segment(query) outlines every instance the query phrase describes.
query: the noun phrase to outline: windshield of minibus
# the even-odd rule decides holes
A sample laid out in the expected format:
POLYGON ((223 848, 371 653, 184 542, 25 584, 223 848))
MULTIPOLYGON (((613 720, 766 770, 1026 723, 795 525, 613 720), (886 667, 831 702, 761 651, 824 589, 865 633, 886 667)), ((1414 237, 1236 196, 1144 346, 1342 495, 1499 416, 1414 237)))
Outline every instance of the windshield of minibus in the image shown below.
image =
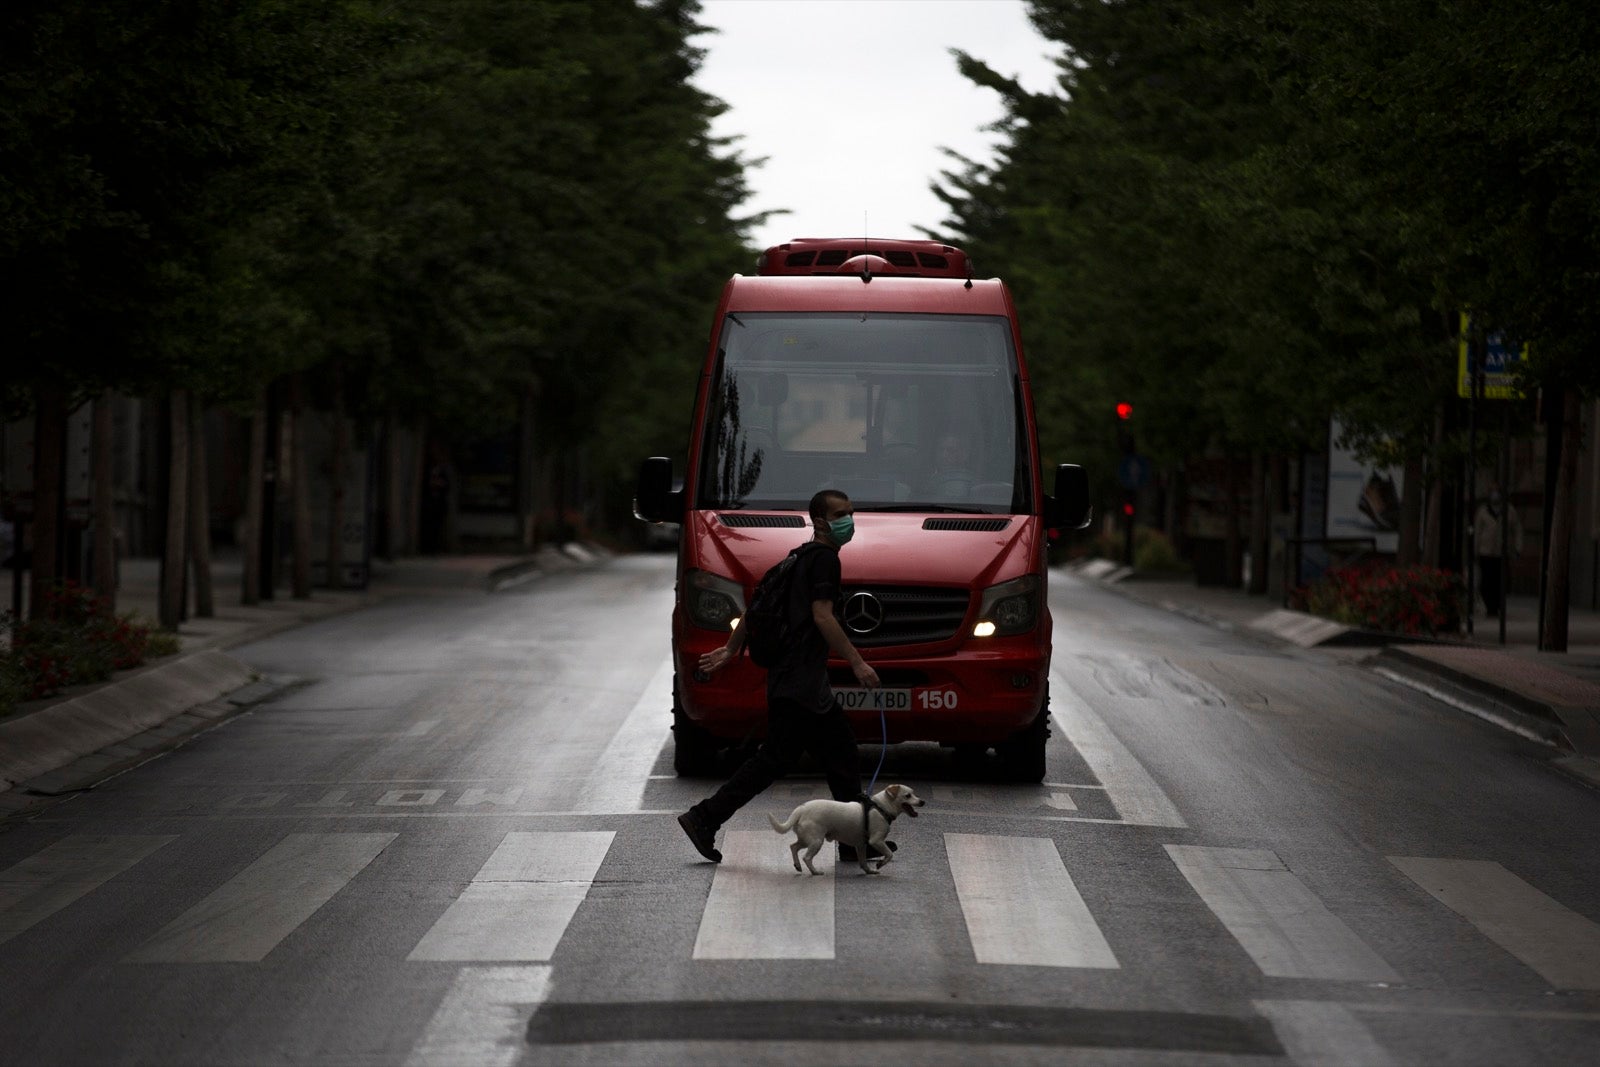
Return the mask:
POLYGON ((986 513, 1031 512, 1029 467, 1019 382, 1008 322, 1002 317, 857 313, 740 313, 724 322, 696 489, 697 506, 704 508, 804 509, 816 490, 833 487, 847 493, 858 510, 923 510, 986 513))

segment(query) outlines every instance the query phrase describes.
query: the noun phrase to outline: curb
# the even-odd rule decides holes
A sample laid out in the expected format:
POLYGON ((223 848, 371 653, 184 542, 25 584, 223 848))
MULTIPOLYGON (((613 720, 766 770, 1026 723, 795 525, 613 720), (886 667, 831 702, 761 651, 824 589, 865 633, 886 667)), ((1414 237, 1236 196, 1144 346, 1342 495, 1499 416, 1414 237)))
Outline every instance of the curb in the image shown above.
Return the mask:
POLYGON ((488 592, 497 593, 512 589, 550 573, 574 570, 608 560, 615 555, 611 550, 591 542, 569 542, 559 545, 546 545, 539 549, 533 557, 496 568, 486 576, 484 584, 488 592))
POLYGON ((1386 647, 1367 662, 1377 673, 1514 733, 1545 744, 1561 746, 1564 740, 1559 717, 1549 707, 1507 688, 1394 647, 1386 647))
MULTIPOLYGON (((262 680, 252 668, 221 650, 269 637, 311 622, 369 607, 413 590, 402 586, 389 590, 366 590, 342 600, 313 602, 236 629, 193 638, 199 646, 170 659, 143 666, 70 698, 0 720, 0 797, 7 800, 0 808, 16 807, 15 796, 29 791, 46 796, 59 791, 66 779, 81 780, 123 763, 143 752, 154 752, 278 691, 282 684, 262 680)), ((516 587, 552 571, 577 569, 603 562, 615 554, 601 545, 573 543, 543 548, 537 556, 498 567, 484 578, 484 588, 492 593, 516 587)))
POLYGON ((246 664, 213 648, 156 664, 120 681, 113 681, 80 696, 0 721, 0 783, 6 790, 57 769, 83 757, 158 727, 187 710, 243 688, 258 677, 246 664))

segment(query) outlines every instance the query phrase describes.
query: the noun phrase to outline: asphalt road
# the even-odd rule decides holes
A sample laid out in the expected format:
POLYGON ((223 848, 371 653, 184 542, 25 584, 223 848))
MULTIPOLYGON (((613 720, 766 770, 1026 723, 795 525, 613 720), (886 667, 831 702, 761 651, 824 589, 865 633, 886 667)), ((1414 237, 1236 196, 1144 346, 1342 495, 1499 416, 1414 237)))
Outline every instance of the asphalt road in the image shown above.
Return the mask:
POLYGON ((892 749, 880 781, 909 783, 929 801, 920 820, 896 823, 897 861, 871 878, 823 853, 825 877, 798 875, 763 817, 825 791, 815 776, 782 782, 728 825, 720 868, 700 861, 671 818, 715 784, 671 776, 667 642, 671 559, 639 555, 493 595, 418 596, 310 625, 234 652, 270 675, 297 680, 277 697, 185 746, 0 835, 0 1055, 4 1064, 503 1064, 728 1063, 1447 1064, 1600 1063, 1600 795, 1553 772, 1527 744, 1380 678, 1345 654, 1281 648, 1131 602, 1061 575, 1054 582, 1053 736, 1046 785, 1001 785, 933 745, 892 749))

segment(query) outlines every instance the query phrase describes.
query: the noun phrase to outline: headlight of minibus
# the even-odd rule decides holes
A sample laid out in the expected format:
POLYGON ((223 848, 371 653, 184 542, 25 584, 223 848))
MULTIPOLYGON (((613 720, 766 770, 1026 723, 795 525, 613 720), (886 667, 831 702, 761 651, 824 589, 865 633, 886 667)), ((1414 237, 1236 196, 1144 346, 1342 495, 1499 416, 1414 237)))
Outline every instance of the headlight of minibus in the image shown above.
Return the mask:
POLYGON ((1027 575, 1020 578, 993 586, 984 591, 980 605, 978 621, 973 630, 973 637, 984 637, 996 634, 1004 636, 1024 633, 1034 628, 1038 619, 1040 582, 1037 575, 1027 575))
POLYGON ((730 631, 745 611, 743 590, 739 584, 729 579, 702 570, 689 570, 685 576, 687 591, 685 606, 689 618, 695 625, 713 630, 730 631))

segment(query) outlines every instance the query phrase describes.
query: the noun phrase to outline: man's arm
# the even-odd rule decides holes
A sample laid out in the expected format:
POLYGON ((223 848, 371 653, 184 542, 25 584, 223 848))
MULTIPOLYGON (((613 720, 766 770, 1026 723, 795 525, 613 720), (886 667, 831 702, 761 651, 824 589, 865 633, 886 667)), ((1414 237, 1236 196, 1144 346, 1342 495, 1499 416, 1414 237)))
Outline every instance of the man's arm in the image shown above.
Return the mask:
POLYGON ((737 657, 744 646, 745 632, 743 626, 734 629, 725 645, 702 655, 698 662, 698 668, 708 674, 714 673, 737 657))
POLYGON ((847 661, 860 684, 868 688, 876 688, 880 683, 877 673, 863 658, 847 637, 833 613, 833 604, 831 600, 815 600, 812 605, 813 621, 823 636, 830 650, 837 656, 847 661))

